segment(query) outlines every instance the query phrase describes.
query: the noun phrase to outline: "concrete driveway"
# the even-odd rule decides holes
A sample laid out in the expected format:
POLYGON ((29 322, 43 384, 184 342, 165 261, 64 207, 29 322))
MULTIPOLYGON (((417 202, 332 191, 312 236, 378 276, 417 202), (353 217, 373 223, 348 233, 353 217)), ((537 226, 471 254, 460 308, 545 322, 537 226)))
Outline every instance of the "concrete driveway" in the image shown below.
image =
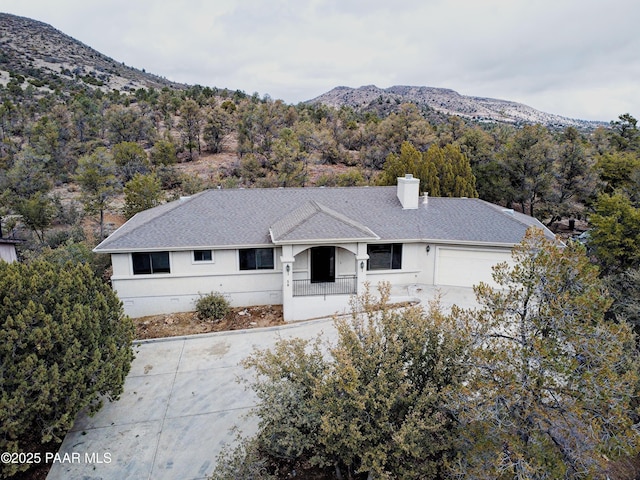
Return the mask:
MULTIPOLYGON (((107 403, 93 418, 81 413, 63 443, 48 475, 47 480, 94 479, 175 479, 186 480, 205 479, 212 473, 217 455, 225 445, 234 442, 235 435, 229 430, 236 425, 248 436, 256 431, 256 421, 245 416, 257 400, 252 392, 237 383, 237 379, 251 374, 237 364, 256 348, 272 347, 278 339, 291 337, 312 338, 322 332, 325 338, 333 339, 336 333, 329 318, 278 327, 218 333, 139 342, 135 343, 136 358, 125 384, 124 392, 118 402, 107 403)), ((442 289, 444 306, 455 304, 466 306, 474 305, 472 289, 442 289)), ((408 286, 406 290, 393 292, 399 296, 417 297, 425 300, 433 297, 435 288, 423 286, 408 286)))

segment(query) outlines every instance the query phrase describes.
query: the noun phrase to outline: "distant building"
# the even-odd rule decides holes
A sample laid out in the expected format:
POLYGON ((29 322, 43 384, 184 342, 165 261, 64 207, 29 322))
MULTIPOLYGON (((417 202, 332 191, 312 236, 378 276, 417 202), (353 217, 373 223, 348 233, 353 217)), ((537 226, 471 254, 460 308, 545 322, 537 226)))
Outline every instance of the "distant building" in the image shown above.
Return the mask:
POLYGON ((17 259, 16 244, 21 242, 19 240, 13 239, 9 239, 0 237, 0 260, 2 260, 10 263, 18 260, 17 259))
POLYGON ((431 198, 419 195, 419 180, 409 175, 398 179, 397 187, 234 189, 210 190, 138 213, 95 248, 96 252, 111 254, 113 269, 112 283, 128 314, 133 317, 192 310, 200 294, 220 291, 235 306, 282 304, 285 320, 299 320, 328 315, 348 309, 350 296, 363 292, 365 282, 375 285, 384 280, 397 287, 411 284, 471 286, 481 281, 491 282, 492 266, 499 262, 509 261, 512 247, 520 242, 530 226, 540 227, 551 239, 554 235, 534 218, 478 199, 462 198, 431 198))

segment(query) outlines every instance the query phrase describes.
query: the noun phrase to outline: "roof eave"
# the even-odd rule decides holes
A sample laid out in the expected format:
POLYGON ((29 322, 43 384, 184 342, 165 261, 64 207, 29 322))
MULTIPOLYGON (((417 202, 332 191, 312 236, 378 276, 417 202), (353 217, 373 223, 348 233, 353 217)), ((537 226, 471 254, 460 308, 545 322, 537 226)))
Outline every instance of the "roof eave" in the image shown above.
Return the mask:
POLYGON ((280 240, 275 240, 272 242, 276 245, 291 245, 314 244, 326 244, 349 243, 355 243, 362 242, 375 241, 380 240, 380 237, 368 237, 346 238, 305 239, 293 240, 286 239, 280 240))

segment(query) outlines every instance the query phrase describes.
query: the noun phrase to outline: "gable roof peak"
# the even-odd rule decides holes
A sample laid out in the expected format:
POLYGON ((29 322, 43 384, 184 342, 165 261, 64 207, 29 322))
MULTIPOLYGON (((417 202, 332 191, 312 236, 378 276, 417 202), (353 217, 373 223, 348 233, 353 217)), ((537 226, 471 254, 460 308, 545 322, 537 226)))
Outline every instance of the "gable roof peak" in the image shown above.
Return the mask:
POLYGON ((277 220, 269 229, 270 236, 273 243, 281 243, 285 241, 305 240, 309 241, 314 240, 351 239, 375 239, 379 238, 373 231, 361 223, 338 212, 315 200, 307 200, 304 204, 277 220))

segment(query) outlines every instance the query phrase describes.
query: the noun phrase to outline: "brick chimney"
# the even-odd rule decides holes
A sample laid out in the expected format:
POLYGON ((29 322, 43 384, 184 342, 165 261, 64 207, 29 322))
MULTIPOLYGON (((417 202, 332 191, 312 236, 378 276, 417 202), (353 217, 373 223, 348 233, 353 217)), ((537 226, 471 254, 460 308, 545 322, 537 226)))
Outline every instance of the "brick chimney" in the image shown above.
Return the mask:
POLYGON ((397 177, 397 196, 402 205, 403 209, 417 209, 419 201, 419 187, 420 181, 411 174, 405 174, 405 177, 397 177))

